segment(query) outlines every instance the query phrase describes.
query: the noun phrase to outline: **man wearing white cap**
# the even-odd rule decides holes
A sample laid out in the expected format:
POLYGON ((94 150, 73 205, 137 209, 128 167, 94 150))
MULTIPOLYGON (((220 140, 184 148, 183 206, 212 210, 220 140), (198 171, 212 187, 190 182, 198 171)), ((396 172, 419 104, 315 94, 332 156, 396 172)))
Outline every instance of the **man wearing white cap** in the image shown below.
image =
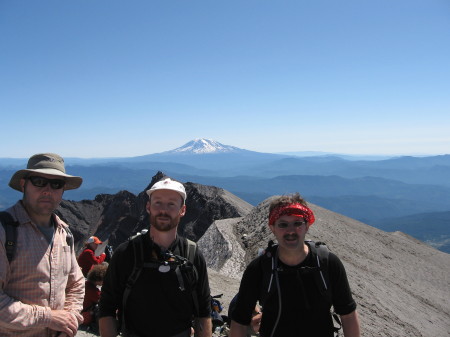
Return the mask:
POLYGON ((177 235, 177 229, 181 218, 186 213, 186 191, 182 184, 169 178, 164 178, 152 186, 147 192, 149 200, 145 206, 150 218, 150 229, 148 234, 138 236, 124 243, 117 248, 112 258, 103 284, 100 302, 100 332, 102 337, 118 336, 116 316, 119 317, 123 336, 134 337, 190 337, 192 320, 195 319, 195 337, 210 337, 212 333, 210 314, 210 292, 206 264, 203 256, 193 243, 177 235))
POLYGON ((65 190, 76 189, 82 184, 82 178, 65 174, 64 160, 58 155, 50 153, 33 155, 28 162, 27 169, 17 171, 11 178, 9 186, 23 193, 23 198, 2 214, 2 225, 0 229, 0 331, 2 337, 17 336, 29 337, 46 336, 74 336, 83 318, 80 313, 84 296, 84 279, 77 262, 73 247, 73 237, 68 229, 68 225, 53 213, 60 203, 65 190), (8 234, 15 231, 14 235, 8 234))

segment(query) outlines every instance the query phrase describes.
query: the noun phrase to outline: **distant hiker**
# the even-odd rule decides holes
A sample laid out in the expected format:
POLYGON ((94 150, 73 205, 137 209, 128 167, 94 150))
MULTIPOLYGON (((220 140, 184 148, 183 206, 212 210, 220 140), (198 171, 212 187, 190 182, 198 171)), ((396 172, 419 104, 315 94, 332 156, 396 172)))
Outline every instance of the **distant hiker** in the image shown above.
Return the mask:
POLYGON ((85 248, 78 258, 78 263, 82 270, 84 276, 86 277, 90 269, 95 265, 101 264, 106 258, 106 254, 102 253, 98 256, 94 255, 97 248, 103 242, 99 238, 95 236, 91 236, 85 244, 85 248))
POLYGON ((186 191, 182 184, 169 178, 164 178, 152 186, 147 192, 149 199, 145 207, 150 217, 150 228, 148 234, 138 235, 116 248, 104 280, 100 302, 100 332, 102 337, 118 336, 118 324, 123 336, 158 337, 190 337, 192 321, 194 319, 195 337, 210 337, 212 333, 210 313, 210 292, 205 259, 194 243, 177 235, 177 230, 180 220, 186 213, 186 191))
POLYGON ((85 294, 83 304, 83 311, 82 309, 83 320, 82 324, 89 327, 91 331, 98 332, 98 303, 100 299, 101 289, 106 272, 108 267, 108 263, 104 262, 104 263, 93 266, 90 270, 87 275, 87 279, 85 283, 85 294))
POLYGON ((84 278, 78 265, 73 247, 73 238, 67 224, 53 213, 61 202, 64 191, 78 188, 82 182, 82 178, 65 174, 64 159, 55 154, 48 153, 31 156, 25 169, 15 172, 9 183, 10 187, 23 193, 23 198, 1 215, 0 238, 0 333, 1 337, 20 336, 25 337, 48 336, 74 336, 83 318, 81 314, 84 292, 84 278))
POLYGON ((268 248, 263 255, 259 256, 249 264, 243 275, 234 311, 233 309, 230 337, 242 337, 246 335, 247 327, 251 321, 254 308, 258 300, 262 307, 262 317, 259 332, 261 337, 292 337, 296 336, 317 337, 333 337, 335 331, 332 314, 330 313, 331 305, 340 317, 345 337, 360 337, 359 319, 356 310, 356 304, 352 297, 345 270, 340 260, 323 245, 305 241, 305 236, 315 219, 313 213, 297 192, 296 194, 278 197, 271 203, 269 210, 269 227, 279 244, 268 248))

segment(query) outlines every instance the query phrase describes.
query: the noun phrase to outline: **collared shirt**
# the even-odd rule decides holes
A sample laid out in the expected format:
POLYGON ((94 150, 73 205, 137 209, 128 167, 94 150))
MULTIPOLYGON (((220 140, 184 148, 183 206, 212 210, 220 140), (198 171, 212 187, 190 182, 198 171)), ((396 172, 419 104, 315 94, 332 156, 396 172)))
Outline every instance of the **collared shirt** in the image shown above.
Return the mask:
POLYGON ((84 294, 84 278, 77 263, 75 253, 66 241, 67 231, 63 228, 68 226, 54 214, 55 231, 53 241, 50 245, 46 238, 29 217, 20 200, 11 208, 7 210, 19 224, 17 231, 16 251, 13 260, 9 264, 5 249, 5 232, 3 226, 0 226, 0 336, 5 337, 19 336, 24 337, 44 337, 57 335, 47 327, 51 317, 51 310, 67 310, 74 314, 80 323, 83 319, 81 313, 84 294))

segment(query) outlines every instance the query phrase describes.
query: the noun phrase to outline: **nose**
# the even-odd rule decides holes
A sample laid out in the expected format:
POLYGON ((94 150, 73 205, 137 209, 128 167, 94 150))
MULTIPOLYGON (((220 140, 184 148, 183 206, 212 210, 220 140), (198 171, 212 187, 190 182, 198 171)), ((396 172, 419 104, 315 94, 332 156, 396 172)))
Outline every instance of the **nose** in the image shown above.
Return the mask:
POLYGON ((42 187, 41 193, 42 192, 43 193, 50 194, 52 190, 49 182, 46 186, 42 187))
POLYGON ((294 225, 289 224, 285 231, 287 233, 296 233, 296 227, 292 226, 294 225))

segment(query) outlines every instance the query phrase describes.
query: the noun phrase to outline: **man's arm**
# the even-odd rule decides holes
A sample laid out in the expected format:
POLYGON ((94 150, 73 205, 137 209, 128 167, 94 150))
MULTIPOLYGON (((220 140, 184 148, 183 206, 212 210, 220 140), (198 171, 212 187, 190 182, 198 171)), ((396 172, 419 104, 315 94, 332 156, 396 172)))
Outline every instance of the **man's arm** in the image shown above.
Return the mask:
POLYGON ((247 335, 247 330, 248 326, 235 322, 237 321, 232 320, 230 330, 229 337, 246 337, 247 335))
POLYGON ((342 315, 340 316, 342 324, 344 336, 347 337, 360 337, 360 329, 359 318, 356 310, 351 313, 346 315, 342 315))
POLYGON ((212 335, 212 322, 210 317, 204 317, 200 318, 196 318, 195 321, 195 329, 194 327, 195 332, 194 336, 197 337, 211 337, 212 335))
POLYGON ((116 337, 117 335, 117 322, 115 318, 110 316, 100 317, 99 322, 100 336, 103 337, 116 337))

